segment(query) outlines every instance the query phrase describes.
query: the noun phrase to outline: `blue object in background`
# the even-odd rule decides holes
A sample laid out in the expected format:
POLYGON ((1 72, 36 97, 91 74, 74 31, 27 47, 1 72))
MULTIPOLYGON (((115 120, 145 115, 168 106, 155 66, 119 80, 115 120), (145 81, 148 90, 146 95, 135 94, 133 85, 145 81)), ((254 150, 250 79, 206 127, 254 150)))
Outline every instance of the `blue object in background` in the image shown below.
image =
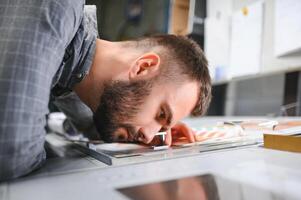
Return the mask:
POLYGON ((142 17, 143 11, 143 0, 129 0, 127 1, 126 10, 126 17, 127 21, 129 21, 135 23, 139 23, 142 17))

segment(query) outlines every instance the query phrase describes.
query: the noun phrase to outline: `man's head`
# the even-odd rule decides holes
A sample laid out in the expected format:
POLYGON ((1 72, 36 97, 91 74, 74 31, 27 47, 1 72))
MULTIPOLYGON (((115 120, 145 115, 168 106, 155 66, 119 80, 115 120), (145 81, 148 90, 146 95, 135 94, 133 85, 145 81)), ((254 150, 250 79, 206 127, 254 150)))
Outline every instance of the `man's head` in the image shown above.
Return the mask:
POLYGON ((122 42, 122 49, 126 55, 134 51, 136 56, 129 62, 126 72, 126 80, 114 79, 106 82, 100 100, 99 105, 93 116, 96 127, 102 139, 108 142, 119 141, 140 141, 145 143, 149 143, 157 132, 167 130, 173 126, 176 122, 190 114, 194 116, 203 115, 206 111, 210 102, 211 96, 211 82, 207 65, 207 61, 200 47, 193 41, 183 36, 165 35, 160 36, 155 36, 132 41, 122 42))

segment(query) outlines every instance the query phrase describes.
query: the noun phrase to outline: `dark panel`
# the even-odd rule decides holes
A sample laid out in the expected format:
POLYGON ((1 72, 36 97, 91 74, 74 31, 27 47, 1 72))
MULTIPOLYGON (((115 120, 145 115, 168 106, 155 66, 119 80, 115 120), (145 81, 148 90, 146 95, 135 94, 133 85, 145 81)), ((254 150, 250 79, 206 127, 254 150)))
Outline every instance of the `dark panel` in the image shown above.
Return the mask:
POLYGON ((217 116, 226 114, 225 113, 225 104, 227 88, 227 84, 223 84, 219 85, 216 85, 212 87, 212 92, 213 98, 212 96, 212 101, 208 110, 207 115, 212 115, 217 116))
POLYGON ((280 74, 281 75, 272 75, 256 78, 245 80, 237 81, 235 90, 235 94, 233 98, 233 104, 234 110, 233 114, 236 115, 254 116, 275 115, 279 115, 281 107, 283 103, 284 87, 284 82, 285 76, 280 74))
POLYGON ((286 114, 289 116, 295 116, 297 113, 297 109, 296 104, 298 100, 298 86, 299 76, 299 72, 290 72, 285 75, 285 89, 283 102, 284 108, 283 106, 284 110, 286 107, 286 114))
POLYGON ((154 0, 150 1, 144 0, 87 0, 85 4, 93 4, 97 6, 98 29, 101 38, 106 39, 111 41, 115 41, 126 40, 149 35, 166 33, 168 28, 169 6, 169 0, 154 0), (134 10, 138 7, 142 7, 142 11, 138 13, 134 10))
POLYGON ((193 39, 204 49, 204 21, 206 17, 206 0, 195 0, 195 4, 194 15, 195 18, 198 18, 198 20, 194 20, 193 28, 192 29, 192 33, 188 36, 193 39))
POLYGON ((195 3, 195 15, 198 17, 202 18, 206 18, 206 0, 196 0, 195 3))
POLYGON ((299 74, 298 78, 299 76, 298 80, 299 78, 298 83, 298 88, 297 93, 298 101, 298 105, 297 112, 298 110, 297 115, 300 116, 301 116, 301 72, 299 72, 299 74))

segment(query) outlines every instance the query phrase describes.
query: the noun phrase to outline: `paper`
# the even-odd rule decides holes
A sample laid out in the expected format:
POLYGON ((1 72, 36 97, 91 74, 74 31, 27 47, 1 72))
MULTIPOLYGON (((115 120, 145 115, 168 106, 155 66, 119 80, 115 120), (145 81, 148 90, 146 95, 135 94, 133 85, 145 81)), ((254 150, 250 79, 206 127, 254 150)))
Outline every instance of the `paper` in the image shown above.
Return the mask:
POLYGON ((301 11, 300 13, 301 7, 301 0, 276 0, 275 3, 275 52, 276 56, 281 56, 299 51, 301 51, 301 11))
POLYGON ((179 137, 173 136, 173 141, 172 146, 184 146, 201 145, 205 146, 210 145, 220 145, 227 144, 235 142, 240 142, 249 140, 256 141, 261 141, 262 139, 262 132, 261 134, 257 134, 255 135, 253 131, 251 132, 245 132, 240 125, 228 124, 220 124, 222 125, 205 126, 201 129, 195 130, 195 143, 190 143, 187 138, 183 136, 179 137))
POLYGON ((230 73, 232 77, 244 76, 246 75, 257 74, 260 70, 261 65, 262 41, 263 14, 263 2, 259 1, 250 6, 243 8, 235 13, 232 17, 232 33, 230 63, 230 73))
POLYGON ((227 70, 229 66, 229 61, 230 53, 229 55, 230 45, 230 20, 227 18, 218 18, 220 19, 212 18, 207 18, 205 22, 205 52, 209 63, 209 67, 213 80, 223 80, 228 78, 227 70))

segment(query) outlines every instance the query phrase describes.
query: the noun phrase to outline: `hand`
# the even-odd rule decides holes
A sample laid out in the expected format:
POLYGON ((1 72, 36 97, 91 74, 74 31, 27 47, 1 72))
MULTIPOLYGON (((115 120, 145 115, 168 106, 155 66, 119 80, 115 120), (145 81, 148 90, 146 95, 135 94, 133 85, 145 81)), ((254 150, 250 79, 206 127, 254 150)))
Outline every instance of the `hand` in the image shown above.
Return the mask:
POLYGON ((189 142, 195 142, 195 132, 189 127, 184 123, 182 122, 178 122, 177 124, 167 131, 165 142, 166 145, 171 146, 173 140, 178 139, 176 138, 186 137, 189 142))

